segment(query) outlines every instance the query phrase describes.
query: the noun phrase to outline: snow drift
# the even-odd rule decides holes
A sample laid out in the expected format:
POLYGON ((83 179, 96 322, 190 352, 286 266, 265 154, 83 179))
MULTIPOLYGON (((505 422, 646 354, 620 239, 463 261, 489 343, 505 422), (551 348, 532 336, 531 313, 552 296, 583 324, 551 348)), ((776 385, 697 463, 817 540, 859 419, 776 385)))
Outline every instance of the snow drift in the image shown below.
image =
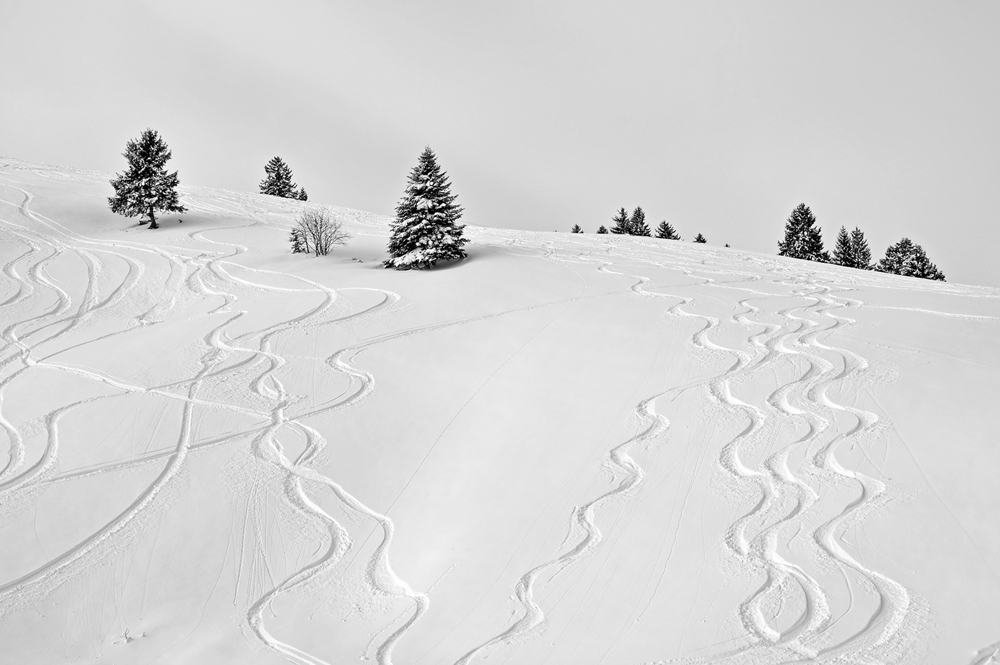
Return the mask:
POLYGON ((467 227, 469 259, 425 273, 382 270, 389 218, 332 208, 354 236, 349 245, 321 258, 288 254, 287 235, 296 215, 312 203, 198 188, 181 188, 186 214, 165 216, 153 232, 108 212, 108 175, 2 160, 0 180, 0 663, 593 663, 991 663, 1000 658, 1000 531, 998 524, 1000 452, 991 415, 1000 397, 1000 291, 896 277, 689 243, 628 237, 541 233, 467 227))

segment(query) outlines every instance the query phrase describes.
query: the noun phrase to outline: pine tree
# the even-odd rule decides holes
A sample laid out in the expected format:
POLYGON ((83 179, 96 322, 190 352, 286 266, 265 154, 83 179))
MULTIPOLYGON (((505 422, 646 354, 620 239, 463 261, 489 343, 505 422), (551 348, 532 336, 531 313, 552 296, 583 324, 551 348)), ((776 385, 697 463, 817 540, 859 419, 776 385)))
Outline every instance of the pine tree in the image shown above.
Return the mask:
POLYGON ((875 268, 877 271, 892 274, 901 275, 908 260, 914 253, 914 243, 909 239, 904 237, 903 239, 887 248, 885 255, 878 263, 875 268))
POLYGON ((705 237, 700 233, 698 233, 695 238, 694 241, 696 243, 706 243, 707 241, 705 237))
POLYGON ((296 226, 290 230, 289 241, 291 245, 291 250, 293 254, 300 253, 309 253, 308 239, 306 235, 300 227, 296 226))
POLYGON ((608 230, 604 225, 600 225, 596 233, 599 234, 608 234, 608 230))
POLYGON ((578 224, 574 224, 572 228, 571 229, 571 233, 583 233, 582 229, 578 224))
POLYGON ((186 208, 180 205, 177 189, 180 180, 176 171, 171 174, 166 172, 165 165, 172 155, 169 149, 155 130, 147 128, 137 140, 129 140, 126 145, 126 152, 122 154, 128 160, 128 169, 110 182, 116 194, 108 199, 111 211, 129 218, 147 216, 138 223, 149 223, 151 229, 159 228, 155 216, 156 211, 173 212, 185 212, 186 208))
POLYGON ((296 198, 299 200, 303 201, 307 201, 308 200, 308 196, 306 191, 304 188, 300 188, 300 189, 296 198))
POLYGON ((945 281, 945 276, 929 259, 921 246, 904 237, 898 242, 887 249, 884 258, 879 261, 875 268, 876 271, 905 276, 910 276, 934 280, 945 281))
POLYGON ((785 239, 779 243, 779 255, 815 261, 829 262, 830 258, 828 252, 824 251, 821 230, 815 226, 816 220, 808 206, 802 203, 794 209, 786 223, 785 232, 785 239))
POLYGON ((658 226, 656 230, 656 237, 662 239, 675 240, 679 240, 681 239, 672 226, 668 222, 664 220, 658 226))
POLYGON ((450 182, 437 163, 436 157, 430 147, 425 147, 409 176, 405 194, 396 208, 396 218, 392 225, 388 249, 390 256, 383 264, 386 268, 407 269, 426 269, 435 265, 437 261, 464 258, 466 254, 462 247, 469 241, 463 237, 463 225, 455 224, 461 218, 462 208, 454 203, 457 197, 450 193, 450 182))
POLYGON ((836 244, 832 257, 832 263, 847 267, 854 267, 854 257, 851 243, 851 239, 844 226, 842 226, 838 233, 836 244))
POLYGON ((851 233, 851 251, 853 267, 864 270, 872 270, 871 259, 871 252, 867 242, 862 231, 856 227, 851 233))
POLYGON ((264 167, 266 175, 265 179, 261 181, 259 187, 260 193, 279 197, 303 200, 307 200, 305 190, 298 187, 292 180, 292 170, 280 157, 274 156, 264 167))
POLYGON ((630 230, 630 222, 629 215, 623 206, 612 219, 613 225, 609 231, 613 234, 629 234, 630 230))
POLYGON ((648 237, 652 235, 649 228, 645 221, 645 214, 641 207, 636 207, 629 220, 629 234, 631 235, 648 237))
POLYGON ((914 255, 906 268, 905 275, 920 278, 941 281, 945 281, 945 276, 929 259, 921 246, 916 245, 914 255))

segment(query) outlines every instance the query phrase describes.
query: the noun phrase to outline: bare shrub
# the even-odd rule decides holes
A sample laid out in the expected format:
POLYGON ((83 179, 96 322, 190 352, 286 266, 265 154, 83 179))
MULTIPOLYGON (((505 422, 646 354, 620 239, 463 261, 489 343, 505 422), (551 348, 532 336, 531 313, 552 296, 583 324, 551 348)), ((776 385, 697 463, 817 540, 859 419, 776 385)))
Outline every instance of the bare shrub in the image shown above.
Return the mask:
POLYGON ((343 228, 343 222, 332 217, 327 209, 311 209, 301 212, 291 232, 290 240, 293 247, 293 253, 312 251, 316 256, 327 255, 335 245, 345 245, 350 236, 343 228))

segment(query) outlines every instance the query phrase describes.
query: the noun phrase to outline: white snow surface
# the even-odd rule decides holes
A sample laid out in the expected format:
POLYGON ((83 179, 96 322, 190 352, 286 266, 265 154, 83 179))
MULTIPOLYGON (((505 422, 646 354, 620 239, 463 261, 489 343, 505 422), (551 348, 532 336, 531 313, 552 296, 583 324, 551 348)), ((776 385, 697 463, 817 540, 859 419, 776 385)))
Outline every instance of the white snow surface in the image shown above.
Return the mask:
POLYGON ((182 186, 185 214, 164 216, 155 232, 108 212, 109 175, 0 160, 0 663, 598 664, 699 663, 992 663, 1000 661, 1000 447, 993 418, 1000 400, 1000 290, 876 274, 704 245, 642 238, 467 228, 469 259, 425 271, 382 270, 389 218, 334 207, 354 238, 327 258, 289 254, 287 236, 296 214, 313 203, 182 186))

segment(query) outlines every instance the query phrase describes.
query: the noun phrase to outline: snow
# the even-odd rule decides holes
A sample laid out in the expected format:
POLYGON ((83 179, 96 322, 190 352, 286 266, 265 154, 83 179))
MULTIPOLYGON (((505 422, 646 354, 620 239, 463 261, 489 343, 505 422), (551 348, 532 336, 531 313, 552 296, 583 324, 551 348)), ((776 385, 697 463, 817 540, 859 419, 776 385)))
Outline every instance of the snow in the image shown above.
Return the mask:
POLYGON ((664 663, 994 663, 1000 638, 999 449, 991 416, 1000 397, 1000 290, 864 272, 707 245, 608 235, 528 232, 465 226, 470 258, 428 271, 383 270, 389 218, 333 207, 353 238, 326 258, 290 254, 286 238, 303 201, 182 186, 183 215, 164 215, 156 232, 108 212, 109 175, 0 160, 0 663, 664 663))

